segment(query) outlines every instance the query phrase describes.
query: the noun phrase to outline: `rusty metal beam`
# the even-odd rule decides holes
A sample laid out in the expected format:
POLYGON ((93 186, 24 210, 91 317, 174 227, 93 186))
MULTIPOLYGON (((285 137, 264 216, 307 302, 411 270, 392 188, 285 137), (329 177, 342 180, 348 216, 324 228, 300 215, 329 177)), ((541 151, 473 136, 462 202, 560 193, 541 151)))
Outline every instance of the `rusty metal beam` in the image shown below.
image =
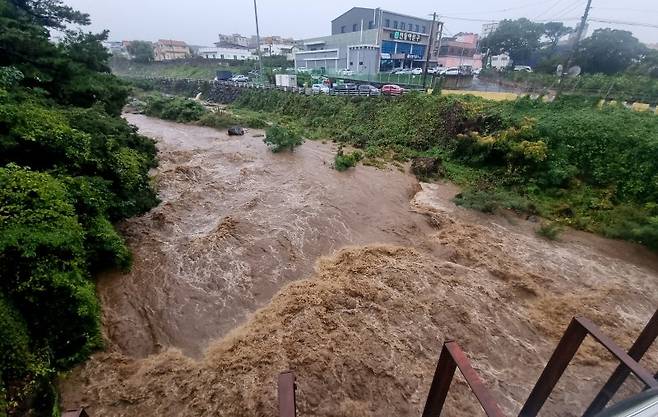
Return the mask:
MULTIPOLYGON (((608 403, 620 388, 632 371, 622 363, 618 366, 585 412, 583 417, 588 417, 593 416, 603 410, 608 403)), ((656 310, 651 318, 630 349, 627 354, 634 360, 639 361, 658 337, 658 310, 656 310)), ((653 377, 658 380, 658 373, 653 377)))
POLYGON ((436 417, 440 416, 446 398, 457 366, 445 344, 453 342, 445 342, 442 348, 431 386, 428 395, 422 417, 436 417))
POLYGON ((296 393, 295 374, 291 371, 287 371, 279 374, 278 379, 278 395, 279 417, 296 417, 296 393))
POLYGON ((590 335, 636 375, 648 387, 658 387, 658 383, 649 372, 640 365, 617 345, 613 340, 606 335, 591 321, 582 317, 576 317, 572 320, 536 384, 519 414, 519 417, 535 417, 546 401, 587 335, 590 335))
POLYGON ((453 341, 447 341, 443 346, 428 396, 423 414, 423 417, 439 417, 446 399, 457 366, 488 417, 505 417, 495 400, 483 383, 476 371, 472 367, 468 359, 457 343, 453 341))
POLYGON ((535 417, 544 404, 586 336, 586 332, 574 317, 570 323, 553 353, 540 377, 519 414, 519 417, 535 417))

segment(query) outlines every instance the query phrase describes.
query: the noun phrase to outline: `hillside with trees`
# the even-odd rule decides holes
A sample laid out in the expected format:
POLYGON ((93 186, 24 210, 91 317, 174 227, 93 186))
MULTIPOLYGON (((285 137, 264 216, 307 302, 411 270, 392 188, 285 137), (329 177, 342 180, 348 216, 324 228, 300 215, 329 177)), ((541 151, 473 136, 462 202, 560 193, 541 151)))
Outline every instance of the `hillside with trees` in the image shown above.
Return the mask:
POLYGON ((69 369, 101 346, 99 303, 95 294, 93 274, 107 268, 130 268, 131 254, 112 224, 121 219, 142 213, 158 203, 147 172, 156 165, 156 151, 153 141, 140 135, 119 116, 130 89, 110 73, 107 53, 100 43, 107 35, 66 30, 68 24, 89 25, 89 16, 76 11, 56 0, 0 0, 0 411, 0 415, 59 415, 59 409, 55 384, 58 373, 69 369), (49 40, 49 31, 53 29, 64 31, 65 38, 57 45, 49 40))

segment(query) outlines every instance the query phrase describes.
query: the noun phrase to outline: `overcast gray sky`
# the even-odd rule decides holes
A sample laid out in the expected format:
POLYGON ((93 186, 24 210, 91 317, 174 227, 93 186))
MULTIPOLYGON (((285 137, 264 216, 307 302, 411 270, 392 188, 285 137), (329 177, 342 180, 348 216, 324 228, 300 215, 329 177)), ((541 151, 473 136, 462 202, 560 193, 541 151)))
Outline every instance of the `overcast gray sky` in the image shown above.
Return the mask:
MULTIPOLYGON (((478 20, 526 17, 541 20, 563 20, 573 27, 583 10, 587 0, 489 0, 447 1, 415 0, 411 1, 389 0, 370 1, 342 0, 320 1, 258 0, 261 35, 278 35, 300 39, 330 34, 330 21, 353 6, 376 7, 421 17, 436 10, 442 16, 448 35, 461 31, 480 32, 482 23, 478 20)), ((91 15, 93 32, 109 28, 111 40, 156 40, 160 38, 183 40, 193 45, 212 45, 216 40, 218 33, 240 33, 244 35, 255 34, 253 1, 247 0, 64 0, 70 5, 91 15)), ((658 0, 593 0, 592 18, 657 25, 658 20, 658 0)), ((591 23, 591 29, 607 26, 632 31, 642 42, 653 43, 658 42, 658 28, 611 24, 591 23)))

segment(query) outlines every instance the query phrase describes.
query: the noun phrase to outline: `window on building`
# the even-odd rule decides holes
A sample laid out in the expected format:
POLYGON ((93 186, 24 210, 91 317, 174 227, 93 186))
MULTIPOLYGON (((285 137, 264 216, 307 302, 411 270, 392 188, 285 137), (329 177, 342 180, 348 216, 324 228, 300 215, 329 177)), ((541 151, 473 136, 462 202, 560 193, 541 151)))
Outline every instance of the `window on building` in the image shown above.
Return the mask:
POLYGON ((385 27, 388 27, 386 28, 390 27, 390 19, 386 19, 385 22, 385 27))
POLYGON ((349 65, 352 66, 353 66, 353 62, 349 62, 349 65))
POLYGON ((394 29, 398 29, 398 21, 394 20, 393 23, 393 27, 394 29))
POLYGON ((234 60, 237 60, 238 59, 237 55, 232 56, 234 57, 234 60))
POLYGON ((221 59, 225 59, 224 55, 222 55, 224 54, 220 55, 221 59))
POLYGON ((352 31, 355 32, 358 30, 358 26, 355 22, 355 24, 353 24, 352 31))
POLYGON ((363 61, 359 62, 360 67, 361 66, 365 65, 364 64, 363 61))
POLYGON ((401 30, 405 30, 406 28, 406 24, 404 22, 400 22, 400 28, 401 30))
POLYGON ((341 26, 341 33, 345 33, 346 29, 346 26, 341 26))
POLYGON ((422 33, 427 33, 426 28, 426 26, 422 26, 422 33))
POLYGON ((420 32, 420 28, 418 24, 415 25, 415 30, 416 32, 420 32))
POLYGON ((368 26, 369 29, 373 29, 374 27, 374 23, 371 19, 371 21, 369 21, 368 26))

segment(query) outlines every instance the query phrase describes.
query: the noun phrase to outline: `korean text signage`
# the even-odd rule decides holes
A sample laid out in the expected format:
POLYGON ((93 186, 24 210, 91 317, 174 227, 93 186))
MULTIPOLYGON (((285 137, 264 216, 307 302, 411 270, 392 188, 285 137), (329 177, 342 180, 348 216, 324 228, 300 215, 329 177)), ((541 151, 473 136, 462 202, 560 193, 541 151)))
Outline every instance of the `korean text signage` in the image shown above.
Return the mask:
POLYGON ((395 31, 390 33, 391 40, 392 39, 398 40, 400 41, 421 42, 421 35, 416 33, 403 32, 399 31, 395 31))

